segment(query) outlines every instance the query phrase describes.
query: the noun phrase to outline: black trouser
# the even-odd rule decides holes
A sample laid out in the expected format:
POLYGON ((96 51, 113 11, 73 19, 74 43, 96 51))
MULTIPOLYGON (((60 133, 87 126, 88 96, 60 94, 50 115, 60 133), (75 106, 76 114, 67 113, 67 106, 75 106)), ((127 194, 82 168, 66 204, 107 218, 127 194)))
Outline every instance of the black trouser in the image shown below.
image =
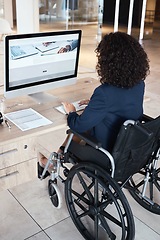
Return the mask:
POLYGON ((106 169, 108 172, 110 169, 110 161, 106 155, 102 152, 99 150, 94 148, 89 145, 82 145, 74 141, 73 140, 69 146, 68 151, 72 155, 77 158, 77 161, 82 161, 91 162, 96 164, 101 167, 106 169))

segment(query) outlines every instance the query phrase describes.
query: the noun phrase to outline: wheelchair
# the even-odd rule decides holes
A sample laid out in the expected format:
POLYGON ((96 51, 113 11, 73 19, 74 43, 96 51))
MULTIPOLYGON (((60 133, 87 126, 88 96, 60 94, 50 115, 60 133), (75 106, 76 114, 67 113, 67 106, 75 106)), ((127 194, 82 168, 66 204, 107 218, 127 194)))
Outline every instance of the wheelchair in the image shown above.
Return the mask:
POLYGON ((48 167, 52 165, 52 169, 48 185, 49 196, 53 205, 59 209, 63 200, 58 187, 58 181, 64 182, 65 199, 68 210, 72 220, 84 239, 91 240, 104 240, 111 239, 130 240, 135 239, 135 225, 132 210, 122 189, 127 189, 133 198, 143 207, 153 213, 160 214, 160 167, 159 163, 160 155, 160 116, 154 119, 144 114, 142 122, 130 120, 125 121, 121 127, 112 151, 110 152, 103 148, 100 143, 85 134, 79 134, 70 129, 67 131, 69 138, 64 150, 64 154, 51 153, 47 163, 42 174, 41 179, 43 179, 48 167), (78 144, 72 140, 74 135, 78 136, 84 144, 78 144), (81 159, 81 155, 84 156, 83 151, 86 151, 86 156, 81 159))

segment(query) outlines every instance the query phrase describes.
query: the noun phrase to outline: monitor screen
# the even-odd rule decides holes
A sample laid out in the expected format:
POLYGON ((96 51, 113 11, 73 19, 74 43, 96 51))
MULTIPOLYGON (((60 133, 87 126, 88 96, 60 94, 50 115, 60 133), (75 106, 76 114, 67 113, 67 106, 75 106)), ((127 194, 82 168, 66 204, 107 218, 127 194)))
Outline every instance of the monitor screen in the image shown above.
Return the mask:
POLYGON ((5 39, 5 54, 4 52, 5 60, 5 81, 4 96, 7 98, 11 98, 24 95, 29 95, 46 91, 51 89, 68 85, 72 84, 76 82, 77 73, 80 48, 81 34, 81 30, 73 30, 69 31, 65 31, 49 32, 26 34, 8 35, 5 39))

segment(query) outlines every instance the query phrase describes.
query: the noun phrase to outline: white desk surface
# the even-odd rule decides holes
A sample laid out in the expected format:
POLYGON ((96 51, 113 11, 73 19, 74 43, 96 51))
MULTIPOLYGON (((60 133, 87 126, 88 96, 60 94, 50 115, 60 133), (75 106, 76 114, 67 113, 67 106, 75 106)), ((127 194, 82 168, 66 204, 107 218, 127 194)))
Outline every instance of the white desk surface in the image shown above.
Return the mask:
POLYGON ((38 136, 42 134, 48 133, 65 127, 66 125, 66 116, 58 111, 53 107, 55 107, 60 105, 62 101, 69 101, 71 102, 83 99, 89 99, 92 94, 95 88, 100 84, 98 80, 90 77, 86 78, 79 78, 76 84, 69 86, 56 89, 57 90, 48 91, 48 93, 52 94, 58 98, 54 100, 55 101, 42 104, 37 103, 29 97, 22 97, 10 100, 5 100, 5 107, 4 112, 6 113, 24 109, 31 108, 43 115, 45 117, 53 122, 52 124, 45 126, 26 131, 22 131, 17 127, 11 123, 11 129, 9 129, 5 123, 0 124, 0 131, 1 135, 0 140, 0 145, 11 143, 14 141, 34 136, 38 136))

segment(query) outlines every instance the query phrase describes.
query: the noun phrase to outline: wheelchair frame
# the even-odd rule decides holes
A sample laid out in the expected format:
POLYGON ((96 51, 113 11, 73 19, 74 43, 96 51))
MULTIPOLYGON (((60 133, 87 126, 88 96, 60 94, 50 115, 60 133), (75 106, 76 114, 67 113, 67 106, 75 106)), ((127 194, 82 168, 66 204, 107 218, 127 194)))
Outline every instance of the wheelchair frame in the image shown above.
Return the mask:
MULTIPOLYGON (((135 226, 132 212, 128 202, 121 188, 127 188, 134 199, 145 208, 155 214, 160 214, 160 203, 154 202, 153 186, 154 184, 159 193, 160 187, 158 174, 160 173, 160 168, 158 168, 158 162, 160 158, 160 146, 158 143, 156 150, 152 155, 150 160, 139 172, 128 178, 123 182, 118 182, 114 179, 115 173, 115 160, 111 153, 104 149, 96 140, 92 141, 85 136, 85 134, 79 134, 69 129, 68 133, 70 135, 63 154, 51 153, 41 177, 42 180, 50 165, 53 166, 48 184, 49 195, 53 205, 58 208, 60 208, 62 203, 62 198, 59 190, 57 186, 57 179, 66 184, 65 185, 65 197, 68 210, 73 221, 77 228, 85 239, 89 240, 108 239, 112 239, 131 240, 135 238, 135 226), (68 153, 68 149, 72 141, 72 139, 75 134, 78 136, 88 144, 94 148, 99 150, 105 154, 111 163, 111 169, 110 173, 106 172, 103 168, 91 162, 81 162, 77 163, 68 153), (137 184, 134 178, 138 173, 142 178, 137 184), (74 165, 69 170, 65 165, 65 163, 70 163, 74 165), (63 177, 60 174, 60 168, 64 168, 63 177), (108 208, 110 207, 113 211, 113 216, 108 208), (147 196, 148 187, 149 185, 149 196, 147 196), (77 188, 81 189, 79 194, 77 188)), ((125 126, 138 124, 137 122, 132 120, 127 120, 123 125, 125 126)))

